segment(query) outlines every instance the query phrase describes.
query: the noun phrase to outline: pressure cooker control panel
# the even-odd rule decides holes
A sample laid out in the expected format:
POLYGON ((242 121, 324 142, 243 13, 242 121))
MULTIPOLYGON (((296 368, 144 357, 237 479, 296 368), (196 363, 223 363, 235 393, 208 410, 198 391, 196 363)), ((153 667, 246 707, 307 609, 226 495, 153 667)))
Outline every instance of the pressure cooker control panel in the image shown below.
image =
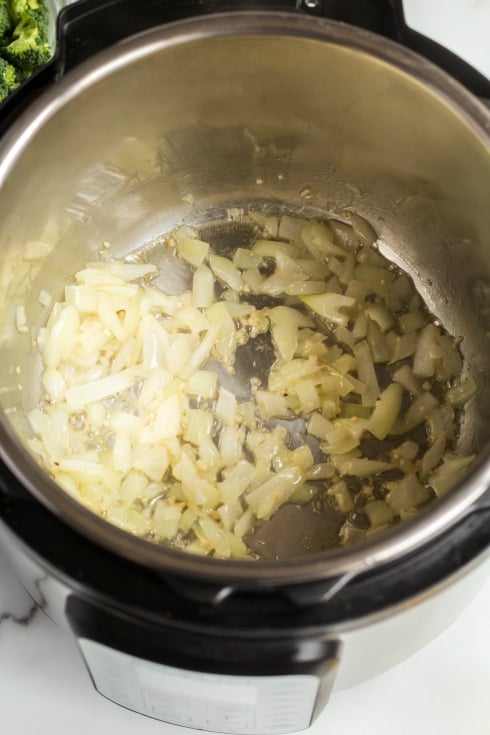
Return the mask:
POLYGON ((304 729, 310 725, 320 687, 321 679, 315 675, 251 676, 222 675, 189 671, 152 662, 132 656, 89 639, 79 638, 78 643, 97 690, 107 698, 129 709, 166 722, 197 729, 227 733, 284 733, 304 729))

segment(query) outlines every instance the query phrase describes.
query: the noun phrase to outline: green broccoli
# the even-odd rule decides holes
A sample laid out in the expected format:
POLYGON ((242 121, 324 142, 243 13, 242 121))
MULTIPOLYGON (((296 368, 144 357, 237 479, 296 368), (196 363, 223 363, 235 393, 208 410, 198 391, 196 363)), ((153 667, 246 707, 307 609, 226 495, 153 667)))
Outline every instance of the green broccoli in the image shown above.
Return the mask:
POLYGON ((12 16, 16 24, 12 36, 12 40, 2 49, 2 57, 15 66, 21 79, 25 79, 52 57, 52 50, 48 40, 48 26, 49 18, 47 8, 43 0, 12 0, 10 5, 12 16))
POLYGON ((13 28, 13 20, 10 12, 8 0, 0 0, 0 43, 4 43, 6 39, 9 39, 13 28))
MULTIPOLYGON (((49 14, 45 0, 10 0, 10 9, 11 15, 16 26, 24 27, 29 26, 34 26, 38 29, 39 37, 43 43, 48 40, 49 14)), ((16 35, 17 27, 14 31, 14 35, 16 35)))
POLYGON ((16 69, 4 59, 0 58, 0 103, 4 101, 7 97, 19 84, 16 69))
POLYGON ((31 74, 39 67, 48 61, 52 55, 52 50, 50 44, 41 40, 37 27, 33 25, 21 26, 17 25, 14 33, 15 39, 3 49, 3 57, 16 67, 22 79, 24 79, 31 74))
POLYGON ((50 60, 53 53, 49 40, 49 11, 45 0, 0 0, 0 104, 14 88, 30 76, 40 67, 50 60))

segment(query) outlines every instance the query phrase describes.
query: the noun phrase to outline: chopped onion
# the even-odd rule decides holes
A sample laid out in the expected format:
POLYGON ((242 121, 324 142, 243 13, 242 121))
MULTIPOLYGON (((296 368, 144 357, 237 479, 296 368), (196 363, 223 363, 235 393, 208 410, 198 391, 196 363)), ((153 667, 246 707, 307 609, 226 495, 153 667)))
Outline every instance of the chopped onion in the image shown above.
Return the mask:
POLYGON ((434 472, 429 475, 427 482, 435 491, 438 496, 445 494, 461 477, 466 468, 474 461, 475 455, 465 456, 445 456, 442 463, 434 472))
POLYGON ((384 439, 391 431, 398 416, 400 410, 403 392, 402 386, 396 383, 391 383, 381 394, 375 405, 373 412, 366 424, 366 429, 376 436, 380 440, 384 439))
POLYGON ((116 374, 112 374, 98 380, 93 381, 68 389, 63 396, 71 410, 78 410, 88 404, 122 392, 131 386, 135 380, 135 376, 133 370, 129 369, 116 374))
POLYGON ((364 339, 355 345, 354 349, 354 353, 357 363, 357 371, 360 381, 365 385, 362 395, 362 404, 365 406, 374 406, 379 395, 380 390, 376 372, 369 345, 364 339))
POLYGON ((421 461, 419 474, 421 479, 425 479, 431 470, 438 466, 442 459, 446 448, 446 438, 444 434, 441 434, 423 456, 421 461))
POLYGON ((187 237, 176 237, 176 244, 177 250, 181 258, 191 265, 197 268, 202 265, 208 255, 209 248, 209 244, 198 239, 187 237))
POLYGON ((379 500, 375 500, 366 504, 364 508, 364 512, 368 517, 372 527, 383 526, 389 525, 393 520, 394 514, 388 504, 379 500))
POLYGON ((237 404, 235 395, 223 387, 220 387, 215 410, 216 417, 224 424, 228 426, 234 426, 236 422, 237 404))
POLYGON ((401 513, 417 507, 427 502, 430 498, 431 494, 429 489, 420 483, 415 475, 408 475, 399 482, 389 493, 386 500, 390 508, 398 515, 401 513))
POLYGON ((351 310, 356 306, 356 302, 353 298, 331 293, 326 293, 319 295, 308 295, 301 297, 301 300, 311 309, 321 317, 336 324, 347 325, 350 316, 342 310, 351 310))
POLYGON ((228 258, 215 255, 211 255, 209 261, 211 268, 216 276, 232 289, 239 291, 241 291, 243 287, 243 280, 238 270, 228 258))
POLYGON ((278 236, 286 240, 294 241, 298 240, 305 225, 305 221, 304 219, 287 215, 282 215, 279 221, 278 236))
POLYGON ((201 265, 195 272, 193 276, 193 303, 195 307, 201 308, 205 308, 209 306, 213 303, 214 299, 215 280, 212 272, 205 265, 201 265))
POLYGON ((312 221, 305 224, 301 231, 301 238, 306 247, 315 260, 323 262, 326 257, 330 255, 334 255, 345 256, 345 250, 334 243, 333 233, 329 226, 323 223, 315 221, 312 221))
POLYGON ((361 458, 351 458, 340 461, 338 464, 338 469, 342 475, 349 475, 359 477, 367 477, 378 474, 393 469, 393 465, 386 462, 361 458))
POLYGON ((294 490, 295 485, 299 484, 301 480, 301 472, 296 468, 286 468, 277 473, 257 489, 246 495, 246 500, 248 504, 256 513, 257 519, 268 519, 277 509, 281 505, 288 499, 294 490))
POLYGON ((425 378, 434 375, 435 369, 435 361, 439 354, 438 344, 439 332, 437 328, 434 324, 429 324, 421 330, 420 334, 416 340, 416 346, 413 364, 413 371, 417 376, 425 378))
POLYGON ((462 406, 475 394, 477 387, 475 380, 470 375, 467 379, 448 389, 446 396, 446 400, 452 405, 458 407, 462 406))
POLYGON ((352 511, 355 507, 353 499, 347 485, 344 479, 333 485, 329 490, 329 494, 333 495, 340 510, 345 513, 352 511))
POLYGON ((198 370, 189 377, 187 384, 187 391, 189 395, 196 396, 210 401, 216 397, 218 388, 218 378, 216 373, 208 370, 198 370))
MULTIPOLYGON (((377 235, 361 216, 347 212, 350 222, 306 220, 301 217, 250 215, 258 234, 251 247, 238 248, 231 257, 219 255, 188 226, 178 227, 166 242, 192 272, 192 286, 173 296, 156 288, 165 276, 152 263, 113 259, 87 263, 66 286, 61 303, 40 294, 40 304, 52 308, 46 324, 38 330, 36 344, 43 364, 41 402, 27 414, 33 432, 30 448, 64 490, 123 529, 193 553, 230 558, 252 558, 245 541, 258 522, 265 522, 286 502, 302 504, 324 500, 346 518, 337 536, 339 543, 354 543, 411 515, 434 496, 446 492, 474 458, 455 455, 455 409, 461 409, 477 390, 472 376, 461 379, 463 364, 457 343, 432 321, 410 279, 393 268, 373 245, 377 235), (270 338, 274 353, 267 378, 250 375, 251 399, 239 402, 222 375, 240 369, 237 348, 265 333, 270 338), (375 451, 367 449, 391 436, 400 436, 399 445, 392 450, 392 440, 375 451), (354 514, 360 508, 370 528, 356 528, 354 514), (428 439, 419 438, 424 424, 428 439)), ((26 311, 21 305, 11 320, 22 331, 28 329, 26 311)))

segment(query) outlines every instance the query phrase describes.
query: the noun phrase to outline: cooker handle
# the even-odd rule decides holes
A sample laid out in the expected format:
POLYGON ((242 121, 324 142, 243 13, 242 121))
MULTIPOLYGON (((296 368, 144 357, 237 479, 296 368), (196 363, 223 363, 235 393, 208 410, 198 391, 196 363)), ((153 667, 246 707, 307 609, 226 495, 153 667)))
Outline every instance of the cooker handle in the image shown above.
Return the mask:
POLYGON ((483 103, 490 105, 490 80, 485 76, 456 54, 435 41, 409 27, 406 23, 403 10, 403 0, 388 0, 393 9, 397 34, 394 39, 413 51, 423 56, 450 75, 476 96, 481 98, 483 103))
POLYGON ((352 24, 396 41, 425 57, 447 72, 477 96, 490 100, 490 81, 458 56, 434 41, 407 26, 403 10, 403 0, 178 0, 145 0, 144 12, 135 0, 82 0, 61 10, 58 21, 58 51, 55 62, 55 70, 58 78, 69 69, 101 50, 126 37, 160 24, 192 16, 232 10, 293 10, 352 24))
POLYGON ((490 102, 490 80, 458 56, 443 46, 409 27, 406 23, 403 8, 403 0, 298 0, 297 6, 323 17, 348 23, 376 33, 399 43, 426 58, 458 81, 476 96, 483 98, 483 102, 490 102))
POLYGON ((490 81, 453 53, 407 26, 404 18, 402 0, 305 0, 177 0, 145 0, 144 8, 133 0, 80 0, 60 10, 57 22, 56 53, 52 61, 35 74, 1 105, 0 136, 29 104, 48 86, 62 77, 67 71, 104 49, 130 36, 161 24, 189 17, 223 11, 254 9, 301 12, 348 23, 377 33, 400 43, 421 54, 442 68, 485 102, 490 101, 490 81))
POLYGON ((159 24, 196 15, 224 11, 253 9, 274 10, 294 10, 355 25, 397 41, 424 56, 453 76, 477 96, 490 98, 490 81, 455 54, 434 41, 407 26, 403 10, 403 0, 178 0, 145 0, 144 13, 134 0, 82 0, 61 10, 59 21, 57 72, 61 73, 97 52, 128 36, 159 24))
POLYGON ((302 11, 315 15, 329 17, 326 5, 331 6, 331 2, 325 3, 321 0, 145 0, 144 8, 133 0, 81 0, 64 8, 58 16, 57 35, 57 53, 54 63, 57 79, 67 71, 95 54, 128 37, 162 24, 195 16, 239 10, 302 11))

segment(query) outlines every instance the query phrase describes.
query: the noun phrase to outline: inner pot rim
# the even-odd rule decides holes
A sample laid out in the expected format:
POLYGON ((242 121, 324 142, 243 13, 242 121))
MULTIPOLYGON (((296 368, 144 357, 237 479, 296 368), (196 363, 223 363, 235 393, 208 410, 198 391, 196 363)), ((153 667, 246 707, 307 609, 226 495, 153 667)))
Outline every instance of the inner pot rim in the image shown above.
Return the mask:
MULTIPOLYGON (((490 451, 485 451, 464 477, 449 493, 418 513, 414 518, 354 546, 285 561, 241 561, 196 557, 188 553, 154 544, 120 529, 91 512, 56 485, 13 434, 3 411, 0 415, 0 457, 23 485, 50 510, 78 532, 121 556, 149 567, 188 575, 197 573, 202 579, 213 580, 237 579, 250 580, 265 586, 275 582, 301 582, 342 575, 346 581, 359 573, 393 561, 418 549, 434 537, 449 530, 468 513, 490 485, 490 451)), ((101 80, 135 62, 183 44, 239 35, 281 35, 347 46, 401 70, 431 93, 438 96, 442 104, 461 117, 484 142, 490 130, 490 114, 481 103, 447 75, 421 57, 392 42, 366 31, 337 22, 286 13, 238 11, 202 18, 180 21, 142 33, 99 54, 70 73, 32 105, 6 135, 0 146, 0 188, 4 183, 15 163, 36 133, 70 101, 101 80)))

